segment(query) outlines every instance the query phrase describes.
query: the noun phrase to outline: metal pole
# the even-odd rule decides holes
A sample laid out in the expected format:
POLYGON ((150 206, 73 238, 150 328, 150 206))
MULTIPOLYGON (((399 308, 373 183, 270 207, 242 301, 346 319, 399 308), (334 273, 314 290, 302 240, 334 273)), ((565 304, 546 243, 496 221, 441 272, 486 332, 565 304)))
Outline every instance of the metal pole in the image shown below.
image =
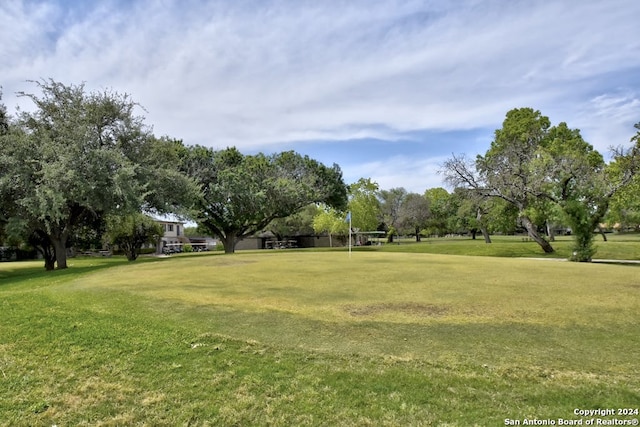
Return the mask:
POLYGON ((352 240, 352 223, 351 212, 349 212, 349 258, 351 258, 352 240))

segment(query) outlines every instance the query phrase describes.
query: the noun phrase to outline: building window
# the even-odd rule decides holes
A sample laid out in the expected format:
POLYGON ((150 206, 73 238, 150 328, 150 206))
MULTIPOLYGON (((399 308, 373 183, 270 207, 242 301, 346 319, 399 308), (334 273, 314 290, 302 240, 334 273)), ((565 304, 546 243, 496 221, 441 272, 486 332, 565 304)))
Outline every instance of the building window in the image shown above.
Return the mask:
POLYGON ((169 224, 168 227, 168 231, 172 232, 173 230, 173 224, 169 224))

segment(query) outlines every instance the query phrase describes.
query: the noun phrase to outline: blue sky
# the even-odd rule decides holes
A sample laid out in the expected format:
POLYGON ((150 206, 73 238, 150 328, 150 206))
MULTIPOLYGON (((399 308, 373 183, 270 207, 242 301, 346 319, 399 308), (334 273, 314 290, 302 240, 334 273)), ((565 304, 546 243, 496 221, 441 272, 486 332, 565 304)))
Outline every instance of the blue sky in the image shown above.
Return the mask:
POLYGON ((85 82, 89 90, 111 89, 129 94, 147 110, 141 112, 157 134, 181 138, 186 143, 217 147, 236 146, 245 153, 270 152, 293 149, 328 164, 339 163, 348 183, 368 176, 385 189, 400 186, 417 193, 443 184, 436 170, 451 153, 484 154, 508 110, 521 106, 538 109, 555 123, 565 121, 604 154, 611 145, 627 144, 640 117, 640 3, 636 0, 419 1, 381 0, 322 1, 300 0, 70 1, 4 0, 0 5, 0 84, 3 88, 3 101, 11 112, 32 107, 25 98, 16 98, 16 92, 36 90, 27 80, 50 78, 69 84, 85 82))

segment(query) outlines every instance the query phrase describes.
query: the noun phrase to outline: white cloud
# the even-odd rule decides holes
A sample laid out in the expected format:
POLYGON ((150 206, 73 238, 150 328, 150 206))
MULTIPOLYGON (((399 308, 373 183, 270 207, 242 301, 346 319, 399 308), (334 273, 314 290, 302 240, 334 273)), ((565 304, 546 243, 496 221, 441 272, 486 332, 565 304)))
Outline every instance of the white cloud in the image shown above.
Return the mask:
POLYGON ((584 138, 592 143, 597 150, 606 155, 611 147, 616 147, 621 145, 628 146, 631 138, 636 132, 632 125, 640 121, 640 93, 633 90, 621 90, 621 91, 605 93, 594 97, 584 106, 584 110, 577 112, 576 123, 573 127, 581 128, 584 138))
POLYGON ((68 83, 87 82, 88 89, 110 88, 129 93, 147 109, 147 121, 160 133, 184 139, 186 143, 249 149, 302 140, 347 140, 368 137, 392 140, 400 133, 421 129, 448 130, 499 127, 508 109, 531 105, 556 121, 567 121, 571 127, 581 127, 586 138, 600 149, 627 131, 636 118, 638 93, 628 94, 612 80, 627 70, 629 87, 639 86, 640 40, 636 23, 640 5, 636 0, 534 1, 492 1, 430 2, 391 0, 372 2, 363 0, 347 2, 267 1, 158 2, 152 1, 82 3, 83 9, 70 9, 64 2, 11 0, 0 5, 0 37, 9 42, 0 45, 0 68, 5 102, 10 108, 18 102, 13 92, 34 89, 23 80, 49 77, 68 83))
POLYGON ((388 189, 402 187, 411 192, 422 194, 429 188, 441 187, 445 187, 441 176, 437 173, 446 159, 445 157, 429 157, 422 159, 418 159, 400 155, 396 155, 384 160, 363 163, 349 168, 349 174, 345 176, 345 181, 351 183, 355 182, 361 177, 371 177, 378 184, 381 189, 388 189))

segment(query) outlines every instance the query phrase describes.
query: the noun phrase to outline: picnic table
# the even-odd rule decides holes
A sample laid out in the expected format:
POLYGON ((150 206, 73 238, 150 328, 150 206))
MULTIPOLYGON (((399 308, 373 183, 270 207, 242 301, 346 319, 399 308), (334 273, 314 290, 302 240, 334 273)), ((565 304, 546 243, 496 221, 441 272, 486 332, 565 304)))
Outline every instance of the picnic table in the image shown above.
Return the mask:
POLYGON ((271 240, 265 242, 265 247, 268 249, 279 249, 296 248, 297 246, 297 241, 295 240, 271 240))

